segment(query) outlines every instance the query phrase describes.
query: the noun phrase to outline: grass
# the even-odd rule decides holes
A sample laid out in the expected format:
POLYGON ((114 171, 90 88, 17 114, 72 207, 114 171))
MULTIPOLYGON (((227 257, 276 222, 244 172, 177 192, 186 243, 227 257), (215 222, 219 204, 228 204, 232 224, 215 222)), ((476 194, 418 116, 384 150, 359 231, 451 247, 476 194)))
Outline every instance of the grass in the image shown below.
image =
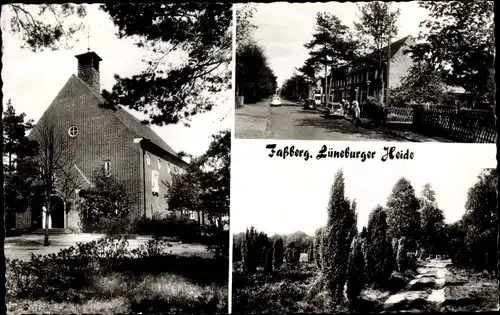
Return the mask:
MULTIPOLYGON (((45 296, 37 298, 25 299, 18 297, 7 300, 6 306, 9 314, 44 313, 68 314, 75 313, 99 313, 104 314, 127 313, 228 313, 228 279, 227 272, 229 263, 227 259, 215 259, 212 254, 203 247, 189 244, 178 244, 175 254, 138 258, 130 258, 124 261, 105 274, 86 276, 89 280, 83 288, 79 288, 76 283, 56 296, 45 296)), ((168 247, 166 252, 173 252, 172 247, 168 247)))

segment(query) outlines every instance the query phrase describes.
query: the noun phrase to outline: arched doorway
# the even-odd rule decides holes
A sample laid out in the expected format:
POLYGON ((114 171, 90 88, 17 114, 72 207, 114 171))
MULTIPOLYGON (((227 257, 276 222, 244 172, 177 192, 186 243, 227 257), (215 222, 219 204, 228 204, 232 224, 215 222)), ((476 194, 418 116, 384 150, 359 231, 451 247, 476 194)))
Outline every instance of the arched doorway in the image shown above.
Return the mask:
POLYGON ((60 197, 56 195, 52 195, 50 198, 50 203, 51 211, 50 209, 51 223, 51 228, 64 228, 65 218, 65 206, 64 202, 61 197, 60 197))

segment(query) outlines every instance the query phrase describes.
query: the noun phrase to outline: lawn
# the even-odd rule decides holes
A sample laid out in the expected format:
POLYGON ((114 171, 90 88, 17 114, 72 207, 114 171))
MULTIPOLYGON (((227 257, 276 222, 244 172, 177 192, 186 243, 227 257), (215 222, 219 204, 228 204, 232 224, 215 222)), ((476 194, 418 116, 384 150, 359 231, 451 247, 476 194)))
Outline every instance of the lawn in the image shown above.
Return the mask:
MULTIPOLYGON (((392 292, 370 288, 365 288, 362 292, 357 307, 364 312, 403 311, 444 311, 448 312, 459 311, 491 311, 497 307, 498 299, 497 285, 495 280, 481 273, 451 267, 419 268, 423 274, 419 274, 399 280, 404 282, 396 285, 392 292)), ((238 313, 294 313, 298 312, 331 313, 325 291, 310 291, 318 277, 318 269, 314 263, 301 260, 300 264, 290 265, 284 264, 280 269, 269 274, 264 274, 262 270, 253 275, 244 275, 241 262, 234 263, 233 277, 232 311, 238 313)), ((398 279, 391 278, 391 282, 396 283, 398 279)), ((427 262, 431 267, 433 262, 427 262)), ((348 311, 344 309, 337 309, 341 311, 348 311)))
POLYGON ((228 281, 227 271, 229 262, 225 259, 216 258, 201 245, 164 242, 162 246, 143 238, 130 239, 125 246, 120 246, 110 240, 92 241, 92 237, 80 235, 73 237, 51 235, 52 242, 51 246, 45 247, 39 245, 40 240, 33 236, 23 239, 9 239, 6 251, 6 258, 19 258, 18 263, 8 262, 7 280, 8 294, 6 306, 9 314, 42 313, 68 314, 73 313, 101 313, 105 314, 118 313, 227 313, 228 301, 227 287, 228 281), (21 253, 24 249, 29 252, 47 254, 31 260, 21 253), (77 238, 87 240, 87 244, 74 247, 69 244, 77 238))

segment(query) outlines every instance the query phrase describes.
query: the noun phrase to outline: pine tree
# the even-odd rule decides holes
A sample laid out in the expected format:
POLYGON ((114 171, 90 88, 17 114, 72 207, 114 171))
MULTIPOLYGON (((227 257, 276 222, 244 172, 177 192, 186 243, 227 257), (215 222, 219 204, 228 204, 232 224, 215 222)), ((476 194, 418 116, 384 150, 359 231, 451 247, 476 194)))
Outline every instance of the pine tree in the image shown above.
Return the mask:
POLYGON ((407 242, 405 237, 401 237, 398 241, 397 259, 396 257, 397 263, 398 271, 402 273, 403 273, 408 270, 409 264, 407 246, 407 242))
POLYGON ((313 262, 314 260, 314 245, 310 245, 308 252, 308 262, 313 262))
POLYGON ((244 269, 246 273, 251 274, 255 273, 257 266, 257 257, 255 249, 255 241, 257 232, 253 226, 246 230, 245 236, 242 242, 242 257, 243 261, 244 269))
POLYGON ((283 240, 283 239, 279 237, 275 240, 273 248, 273 265, 275 270, 280 268, 283 262, 284 251, 283 240))

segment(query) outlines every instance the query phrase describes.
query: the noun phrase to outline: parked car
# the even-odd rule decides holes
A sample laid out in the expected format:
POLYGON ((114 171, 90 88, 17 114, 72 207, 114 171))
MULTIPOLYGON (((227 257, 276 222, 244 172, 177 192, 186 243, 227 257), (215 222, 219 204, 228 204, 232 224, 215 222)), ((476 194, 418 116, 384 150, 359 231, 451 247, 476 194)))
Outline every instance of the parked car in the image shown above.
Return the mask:
POLYGON ((314 109, 315 107, 315 103, 314 99, 306 99, 304 102, 304 108, 307 109, 314 109))
POLYGON ((334 102, 330 102, 326 105, 325 109, 325 113, 324 111, 326 117, 343 117, 345 116, 345 112, 342 105, 340 103, 334 102))
POLYGON ((281 106, 282 104, 281 98, 276 96, 274 98, 273 96, 272 102, 271 100, 270 106, 281 106))

